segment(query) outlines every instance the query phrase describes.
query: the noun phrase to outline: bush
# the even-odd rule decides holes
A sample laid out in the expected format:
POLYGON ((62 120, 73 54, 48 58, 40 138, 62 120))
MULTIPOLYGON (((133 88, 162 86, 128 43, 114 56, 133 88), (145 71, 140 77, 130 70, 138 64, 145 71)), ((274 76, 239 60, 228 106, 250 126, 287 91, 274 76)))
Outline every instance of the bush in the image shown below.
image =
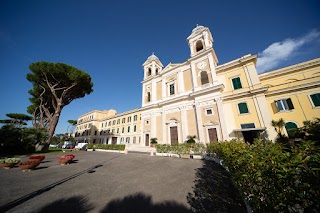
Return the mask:
POLYGON ((293 212, 302 209, 309 212, 317 212, 319 209, 320 183, 319 168, 320 158, 319 149, 312 141, 307 141, 292 147, 288 150, 281 144, 268 142, 256 141, 252 145, 235 141, 230 142, 210 144, 207 148, 208 155, 222 159, 224 165, 228 168, 235 183, 242 191, 245 197, 248 201, 254 212, 293 212))
POLYGON ((191 144, 186 143, 182 144, 175 145, 163 144, 158 144, 156 147, 156 149, 157 153, 161 153, 180 154, 204 154, 206 150, 206 145, 204 144, 191 144))
POLYGON ((19 158, 3 158, 5 159, 0 159, 0 163, 18 163, 22 160, 19 158))
POLYGON ((95 149, 93 148, 98 149, 113 150, 119 150, 123 151, 125 149, 125 145, 124 144, 118 145, 120 144, 88 144, 88 147, 86 148, 91 149, 95 149))

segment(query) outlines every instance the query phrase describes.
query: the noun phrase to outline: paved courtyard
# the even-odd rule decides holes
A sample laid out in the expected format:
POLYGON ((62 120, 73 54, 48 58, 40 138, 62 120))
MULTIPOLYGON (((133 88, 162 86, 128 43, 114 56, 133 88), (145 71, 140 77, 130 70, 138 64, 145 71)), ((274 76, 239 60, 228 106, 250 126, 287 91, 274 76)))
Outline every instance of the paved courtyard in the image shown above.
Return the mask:
MULTIPOLYGON (((218 212, 245 212, 245 207, 238 194, 232 185, 226 172, 214 163, 198 160, 151 156, 144 154, 131 153, 127 154, 79 151, 74 153, 76 157, 74 163, 62 166, 58 164, 56 158, 62 154, 46 154, 46 159, 35 170, 28 172, 22 172, 19 166, 8 170, 0 169, 0 212, 188 212, 191 208, 199 212, 204 212, 204 206, 210 213, 213 208, 218 212)), ((22 160, 28 160, 25 156, 22 160)))

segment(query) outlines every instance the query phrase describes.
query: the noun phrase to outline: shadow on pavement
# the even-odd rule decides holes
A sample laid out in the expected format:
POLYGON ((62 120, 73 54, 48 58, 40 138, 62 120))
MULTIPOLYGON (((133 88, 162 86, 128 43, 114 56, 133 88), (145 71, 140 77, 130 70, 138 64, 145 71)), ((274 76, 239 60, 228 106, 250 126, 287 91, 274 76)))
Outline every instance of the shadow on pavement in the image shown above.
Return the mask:
POLYGON ((232 182, 229 173, 223 168, 219 165, 211 161, 207 161, 205 160, 202 168, 197 169, 195 184, 193 192, 188 194, 187 199, 190 205, 193 212, 199 212, 203 213, 208 212, 222 213, 229 212, 245 213, 247 212, 245 204, 239 192, 232 182))
POLYGON ((55 187, 65 183, 66 182, 71 180, 81 175, 88 173, 94 173, 96 169, 103 166, 103 164, 114 159, 115 158, 119 156, 116 156, 99 164, 84 170, 68 177, 56 182, 46 186, 40 189, 30 193, 13 201, 6 204, 2 206, 0 206, 0 212, 4 212, 9 210, 25 202, 50 190, 55 187))
POLYGON ((66 212, 71 212, 84 213, 88 212, 94 208, 94 206, 93 205, 89 203, 87 199, 81 196, 76 196, 74 197, 73 197, 65 199, 60 199, 56 201, 55 201, 39 210, 38 213, 47 213, 66 212))
POLYGON ((156 213, 187 213, 191 212, 188 208, 183 205, 173 201, 167 201, 159 203, 153 203, 152 201, 152 197, 148 195, 146 195, 142 193, 135 193, 137 194, 130 195, 125 197, 121 199, 117 199, 113 200, 107 204, 101 212, 102 213, 125 213, 134 212, 145 213, 149 212, 156 213))

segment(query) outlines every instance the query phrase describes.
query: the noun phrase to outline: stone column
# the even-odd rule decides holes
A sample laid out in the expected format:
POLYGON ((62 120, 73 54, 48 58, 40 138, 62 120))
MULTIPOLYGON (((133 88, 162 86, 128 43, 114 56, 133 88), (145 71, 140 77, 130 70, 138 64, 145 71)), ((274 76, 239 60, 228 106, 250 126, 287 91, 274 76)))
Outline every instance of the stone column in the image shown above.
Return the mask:
POLYGON ((188 122, 187 118, 186 107, 184 106, 180 108, 181 123, 182 125, 182 143, 185 139, 186 141, 186 139, 188 135, 188 122))
POLYGON ((178 93, 180 93, 184 92, 184 85, 183 72, 180 70, 178 73, 177 77, 178 79, 178 93))
POLYGON ((197 83, 196 72, 195 63, 193 62, 191 62, 191 70, 192 76, 193 90, 198 86, 197 83))
POLYGON ((216 102, 219 115, 220 125, 221 125, 222 137, 223 137, 222 140, 229 140, 229 139, 225 117, 222 104, 221 98, 215 98, 215 100, 216 102))
POLYGON ((167 128, 166 127, 166 117, 165 110, 162 110, 162 144, 168 144, 168 143, 166 135, 167 128))
POLYGON ((198 128, 199 140, 200 143, 205 143, 203 129, 202 114, 201 108, 199 103, 196 103, 195 107, 196 111, 197 127, 198 128))

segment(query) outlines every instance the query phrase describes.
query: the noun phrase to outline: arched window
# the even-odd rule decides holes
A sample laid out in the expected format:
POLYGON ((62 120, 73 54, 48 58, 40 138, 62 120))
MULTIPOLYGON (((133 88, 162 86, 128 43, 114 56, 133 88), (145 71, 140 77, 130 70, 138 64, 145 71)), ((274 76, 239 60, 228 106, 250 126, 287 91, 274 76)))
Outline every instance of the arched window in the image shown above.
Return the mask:
POLYGON ((288 134, 289 138, 293 138, 294 131, 299 127, 294 123, 292 122, 287 122, 285 125, 286 130, 288 134))
POLYGON ((202 85, 209 83, 208 75, 206 71, 202 71, 200 74, 201 82, 202 85))
POLYGON ((203 47, 202 40, 201 42, 200 40, 196 42, 196 52, 198 52, 203 49, 203 47))
POLYGON ((148 68, 148 76, 152 75, 151 74, 151 68, 148 68))
POLYGON ((151 100, 151 95, 149 91, 147 94, 147 102, 150 102, 151 100))

